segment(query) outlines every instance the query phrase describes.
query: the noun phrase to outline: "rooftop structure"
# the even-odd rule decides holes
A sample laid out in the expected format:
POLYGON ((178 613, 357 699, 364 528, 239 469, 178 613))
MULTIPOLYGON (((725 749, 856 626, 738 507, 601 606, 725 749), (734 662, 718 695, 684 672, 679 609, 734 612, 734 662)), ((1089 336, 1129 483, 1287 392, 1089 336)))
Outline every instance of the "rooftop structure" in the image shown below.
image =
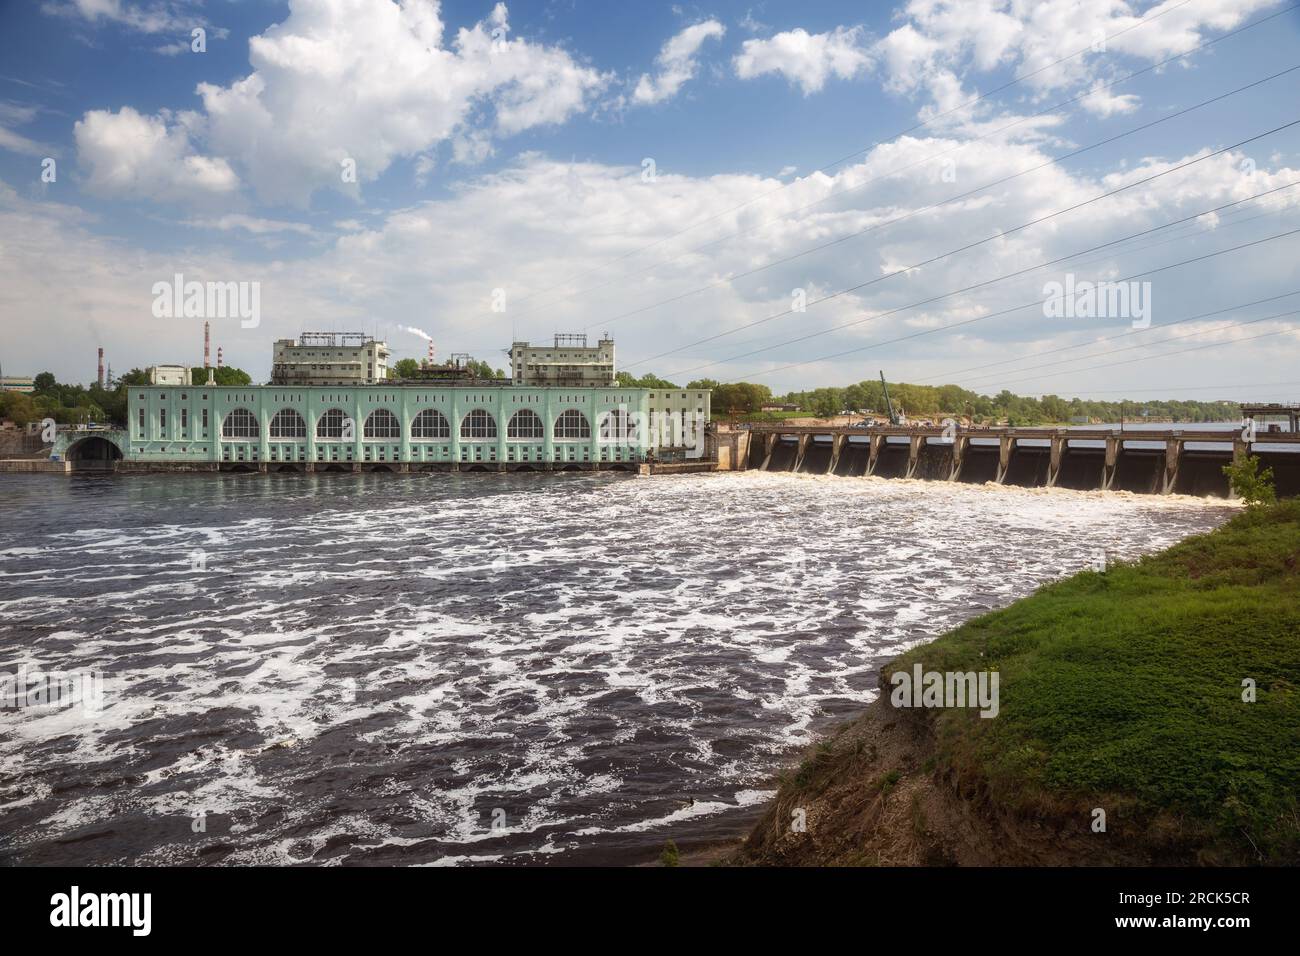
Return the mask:
POLYGON ((509 350, 512 382, 519 386, 552 386, 611 387, 616 384, 615 373, 614 341, 605 335, 593 346, 589 346, 586 334, 555 334, 552 346, 533 345, 525 341, 516 341, 509 350))
POLYGON ((0 391, 10 391, 15 392, 30 393, 34 392, 34 378, 30 376, 0 376, 0 391))
POLYGON ((188 385, 190 380, 190 371, 187 367, 179 365, 157 365, 149 367, 146 371, 149 383, 153 385, 188 385))
POLYGON ((1242 416, 1265 424, 1269 418, 1282 418, 1288 422, 1289 431, 1294 432, 1300 431, 1300 404, 1269 403, 1253 404, 1242 403, 1240 407, 1242 416))
POLYGON ((386 343, 360 333, 304 332, 297 341, 282 338, 274 343, 271 385, 320 386, 369 385, 383 382, 387 379, 389 351, 386 343))

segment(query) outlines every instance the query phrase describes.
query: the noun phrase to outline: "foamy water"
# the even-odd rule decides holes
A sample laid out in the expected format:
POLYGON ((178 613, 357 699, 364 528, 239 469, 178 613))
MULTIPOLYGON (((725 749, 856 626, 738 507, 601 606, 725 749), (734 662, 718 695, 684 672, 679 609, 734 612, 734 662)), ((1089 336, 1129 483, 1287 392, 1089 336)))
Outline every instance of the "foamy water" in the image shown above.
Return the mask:
POLYGON ((107 676, 103 709, 0 710, 0 858, 29 863, 415 863, 638 861, 666 841, 734 832, 770 794, 772 776, 823 729, 873 699, 878 666, 905 649, 1107 556, 1129 558, 1218 525, 1233 508, 1199 499, 749 473, 644 478, 586 475, 153 476, 111 479, 3 476, 0 489, 0 669, 102 670, 107 676))

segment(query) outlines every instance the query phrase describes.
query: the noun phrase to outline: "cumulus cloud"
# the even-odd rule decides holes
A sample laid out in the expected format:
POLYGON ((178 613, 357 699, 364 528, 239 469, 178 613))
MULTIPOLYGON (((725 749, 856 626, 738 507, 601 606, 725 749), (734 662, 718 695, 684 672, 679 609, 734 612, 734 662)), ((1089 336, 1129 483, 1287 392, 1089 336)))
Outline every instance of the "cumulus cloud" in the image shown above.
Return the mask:
POLYGON ((195 151, 189 134, 199 118, 192 114, 146 116, 129 107, 124 107, 115 113, 104 110, 89 111, 73 127, 79 162, 88 173, 84 186, 91 194, 109 198, 193 202, 234 194, 239 188, 239 179, 225 159, 203 155, 195 151))
POLYGON ((640 104, 654 104, 673 98, 685 83, 694 77, 697 69, 696 57, 705 40, 712 38, 721 38, 725 33, 725 28, 719 21, 711 19, 688 27, 669 39, 664 45, 656 59, 657 75, 642 74, 633 93, 633 101, 640 104))
MULTIPOLYGON (((1042 93, 1095 83, 1098 66, 1114 63, 1115 52, 1152 62, 1185 52, 1203 43, 1210 33, 1234 28, 1259 10, 1275 5, 1277 0, 1202 0, 1187 4, 1166 0, 1139 12, 1123 0, 1045 0, 1029 5, 1002 0, 910 0, 900 15, 905 22, 874 45, 889 87, 903 93, 928 92, 937 100, 944 91, 950 94, 962 74, 1004 68, 1025 76, 1027 88, 1042 93), (1155 22, 1139 26, 1141 20, 1155 18, 1155 22)), ((1103 116, 1136 108, 1136 97, 1093 94, 1084 106, 1103 116)))
MULTIPOLYGON (((82 333, 88 315, 110 332, 118 364, 184 360, 201 340, 193 325, 152 321, 148 311, 150 285, 179 271, 204 279, 261 281, 265 317, 259 330, 215 329, 230 361, 265 376, 271 339, 297 334, 303 314, 339 328, 362 321, 403 349, 398 323, 416 322, 448 348, 488 357, 518 337, 543 337, 558 328, 609 330, 617 338, 621 367, 722 330, 737 334, 634 369, 683 380, 706 375, 725 380, 997 311, 1039 297, 1044 282, 1069 267, 1080 278, 1114 278, 1294 227, 1299 189, 1066 265, 839 331, 832 328, 1291 182, 1298 171, 1277 166, 1243 175, 1240 156, 1220 155, 1158 182, 1007 236, 1009 228, 1181 163, 1166 156, 1097 177, 1054 164, 937 209, 928 206, 974 187, 968 169, 990 183, 1040 165, 1048 158, 1034 143, 974 143, 934 136, 905 138, 870 150, 860 161, 784 184, 772 178, 738 173, 695 177, 661 172, 652 184, 641 180, 640 167, 557 161, 534 153, 466 183, 453 194, 359 222, 335 222, 346 234, 284 262, 233 256, 220 245, 162 253, 97 238, 78 220, 55 220, 45 206, 11 197, 0 203, 0 236, 23 236, 0 255, 0 289, 16 314, 40 302, 51 339, 43 352, 27 343, 19 350, 38 367, 64 368, 67 340, 82 333), (791 290, 841 290, 991 235, 999 239, 748 331, 741 326, 790 308, 791 290), (927 160, 957 147, 959 184, 945 183, 927 160), (798 253, 873 226, 874 230, 801 258, 798 253), (506 313, 492 311, 493 289, 506 290, 506 313), (803 345, 781 343, 818 330, 829 333, 803 345), (743 278, 728 279, 777 259, 790 260, 743 278), (680 296, 677 301, 628 316, 622 314, 680 296), (741 357, 766 345, 780 345, 770 352, 741 357)), ((1117 330, 1114 325, 1054 322, 1031 310, 877 352, 892 377, 909 379, 1004 356, 1009 344, 1030 352, 1117 330)), ((1293 246, 1280 242, 1155 277, 1153 330, 1174 319, 1283 291, 1292 275, 1293 246)), ((1193 353, 1176 367, 1187 382, 1286 379, 1289 355, 1247 342, 1222 355, 1193 353)), ((780 389, 861 379, 861 358, 847 357, 757 379, 780 389)), ((1151 379, 1143 365, 1052 388, 1109 388, 1151 379)), ((270 232, 276 225, 232 218, 230 230, 270 232)), ((8 346, 18 330, 0 328, 0 347, 8 346)))
POLYGON ((732 62, 736 73, 741 79, 749 79, 769 73, 782 74, 788 81, 799 86, 805 95, 821 90, 829 78, 850 79, 871 66, 872 57, 865 45, 861 28, 841 26, 830 32, 811 34, 801 28, 777 34, 770 38, 746 40, 732 62))
MULTIPOLYGON (((501 137, 563 121, 581 109, 609 79, 561 49, 511 38, 506 7, 498 3, 486 20, 459 30, 446 42, 439 4, 428 0, 291 0, 287 19, 248 41, 252 72, 226 86, 202 82, 197 90, 204 109, 187 126, 202 140, 204 157, 196 149, 181 158, 191 168, 178 178, 193 178, 206 171, 210 179, 233 179, 235 169, 263 201, 305 206, 315 190, 328 188, 356 196, 362 184, 375 180, 398 158, 420 155, 458 135, 474 147, 462 156, 484 155, 483 135, 501 137)), ((133 168, 133 162, 151 162, 158 150, 178 151, 165 143, 154 150, 120 149, 110 157, 101 143, 98 158, 102 168, 91 179, 98 184, 141 183, 155 170, 133 168)), ((155 190, 156 199, 175 190, 155 190)), ((81 123, 91 126, 91 113, 81 123)))
POLYGON ((1104 84, 1099 82, 1078 102, 1089 112, 1102 118, 1131 112, 1137 109, 1139 104, 1139 98, 1133 94, 1118 94, 1103 88, 1104 84))

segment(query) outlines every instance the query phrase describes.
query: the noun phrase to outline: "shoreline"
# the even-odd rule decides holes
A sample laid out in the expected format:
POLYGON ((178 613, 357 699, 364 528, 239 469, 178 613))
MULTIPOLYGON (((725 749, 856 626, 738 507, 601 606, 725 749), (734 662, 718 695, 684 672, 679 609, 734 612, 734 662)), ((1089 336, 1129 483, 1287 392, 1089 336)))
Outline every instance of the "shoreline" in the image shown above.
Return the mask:
MULTIPOLYGON (((1300 590, 1277 591, 1280 577, 1300 577, 1300 502, 1239 514, 1217 530, 1191 538, 1108 573, 1082 572, 907 651, 880 669, 880 688, 924 659, 959 669, 978 657, 1004 669, 1002 704, 1011 721, 1040 729, 996 734, 969 709, 898 707, 884 692, 857 717, 829 732, 783 775, 781 788, 749 835, 727 852, 703 847, 698 865, 1102 866, 1295 864, 1300 857, 1300 819, 1295 816, 1300 759, 1285 750, 1300 721, 1294 690, 1300 666, 1300 630, 1288 629, 1300 616, 1300 590), (1203 653, 1179 657, 1171 669, 1209 672, 1162 689, 1154 671, 1141 699, 1117 715, 1103 701, 1096 718, 1060 704, 1070 693, 1049 671, 1072 675, 1070 655, 1090 661, 1093 693, 1110 690, 1118 700, 1128 675, 1091 650, 1111 621, 1072 614, 1101 596, 1116 618, 1130 612, 1133 599, 1170 600, 1160 589, 1190 569, 1192 598, 1249 607, 1275 623, 1271 631, 1245 627, 1255 646, 1230 646, 1200 634, 1178 638, 1203 653), (1027 665, 999 644, 1014 634, 1017 649, 1038 640, 1048 651, 1031 651, 1027 665), (1258 674, 1258 696, 1247 700, 1237 681, 1244 672, 1258 674), (1066 635, 1034 633, 1042 621, 1056 621, 1066 635), (1185 687, 1214 696, 1208 704, 1188 697, 1185 687), (1248 772, 1250 766, 1250 797, 1238 796, 1248 772), (1165 795, 1152 797, 1152 784, 1166 783, 1165 795), (1231 756, 1233 748, 1246 748, 1252 759, 1231 756), (1207 730, 1207 706, 1220 717, 1207 730)), ((1148 662, 1164 643, 1132 648, 1133 659, 1148 662)), ((1129 642, 1144 629, 1118 632, 1129 642)))

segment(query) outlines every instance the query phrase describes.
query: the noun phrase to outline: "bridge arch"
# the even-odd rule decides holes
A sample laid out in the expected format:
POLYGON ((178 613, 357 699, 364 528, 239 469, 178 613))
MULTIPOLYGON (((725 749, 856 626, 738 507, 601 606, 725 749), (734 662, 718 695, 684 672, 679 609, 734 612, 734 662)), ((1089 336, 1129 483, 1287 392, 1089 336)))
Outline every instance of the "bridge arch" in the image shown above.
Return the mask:
POLYGON ((124 456, 122 449, 113 439, 100 435, 91 435, 76 440, 69 445, 64 456, 67 461, 78 463, 104 463, 122 460, 124 456))

